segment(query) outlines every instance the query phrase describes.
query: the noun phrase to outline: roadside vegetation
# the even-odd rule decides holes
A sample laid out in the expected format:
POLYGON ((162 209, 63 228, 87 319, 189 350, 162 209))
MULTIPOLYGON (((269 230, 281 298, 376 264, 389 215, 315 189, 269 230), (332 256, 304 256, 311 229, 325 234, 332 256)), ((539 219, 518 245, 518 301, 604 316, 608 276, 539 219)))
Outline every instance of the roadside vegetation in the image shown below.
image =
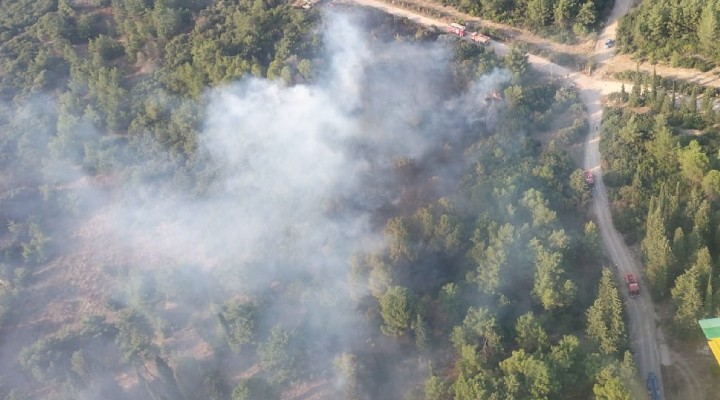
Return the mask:
POLYGON ((632 91, 619 93, 613 98, 603 114, 601 149, 603 155, 604 179, 609 189, 615 223, 629 242, 638 244, 642 250, 645 276, 655 301, 672 303, 671 331, 680 338, 697 339, 703 336, 695 321, 704 317, 718 316, 718 275, 717 262, 719 247, 718 238, 720 186, 720 164, 717 156, 720 145, 718 126, 720 114, 714 107, 717 98, 714 89, 708 88, 701 92, 698 87, 689 87, 685 94, 672 89, 676 86, 651 75, 643 85, 638 79, 632 91))

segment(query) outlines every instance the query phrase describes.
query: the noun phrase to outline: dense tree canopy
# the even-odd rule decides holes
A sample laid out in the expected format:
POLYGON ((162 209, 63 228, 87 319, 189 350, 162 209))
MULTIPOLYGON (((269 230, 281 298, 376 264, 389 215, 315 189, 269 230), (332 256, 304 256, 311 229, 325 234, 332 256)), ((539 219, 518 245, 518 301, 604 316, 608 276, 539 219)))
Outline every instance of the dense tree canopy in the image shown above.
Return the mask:
POLYGON ((620 19, 618 27, 618 49, 624 52, 633 53, 640 57, 669 61, 673 66, 697 68, 706 71, 714 67, 720 59, 716 44, 720 33, 718 23, 718 3, 714 0, 709 1, 687 0, 676 1, 662 0, 647 0, 620 19))
MULTIPOLYGON (((20 351, 20 366, 28 372, 26 390, 50 398, 80 398, 89 391, 133 399, 191 398, 276 399, 315 384, 331 398, 389 398, 466 399, 538 399, 587 398, 616 389, 619 359, 626 333, 617 318, 617 291, 603 275, 597 299, 594 294, 602 260, 597 228, 586 216, 590 192, 568 150, 586 131, 585 112, 574 89, 533 72, 520 46, 500 60, 490 49, 421 29, 403 20, 369 15, 367 39, 394 50, 402 41, 429 41, 444 61, 430 70, 441 83, 423 96, 439 96, 443 108, 468 107, 467 120, 438 130, 434 115, 420 115, 401 122, 432 137, 421 151, 399 155, 391 148, 374 151, 362 141, 380 134, 395 138, 392 125, 412 114, 413 104, 382 121, 359 116, 362 135, 347 142, 348 152, 362 159, 354 173, 373 177, 361 183, 365 199, 344 197, 347 182, 338 183, 337 198, 315 198, 330 226, 355 212, 368 216, 351 233, 339 228, 306 248, 293 248, 294 240, 319 227, 310 222, 282 228, 276 240, 258 240, 284 256, 270 262, 243 248, 237 257, 218 257, 219 247, 238 247, 234 238, 205 249, 200 261, 182 258, 181 266, 160 257, 146 257, 141 266, 124 264, 126 250, 109 249, 101 259, 77 253, 70 239, 92 240, 95 230, 82 230, 97 210, 122 200, 131 204, 180 192, 178 202, 197 202, 208 208, 215 208, 223 163, 209 158, 200 133, 205 123, 206 90, 243 77, 274 79, 273 90, 309 93, 332 66, 322 49, 320 12, 273 1, 224 1, 158 0, 55 2, 15 0, 0 7, 0 137, 1 201, 0 324, 26 294, 59 263, 86 266, 93 273, 59 292, 93 296, 92 311, 103 314, 74 320, 84 305, 77 301, 54 322, 61 326, 20 351), (357 246, 352 257, 325 257, 326 250, 343 239, 357 246), (499 66, 510 71, 493 73, 494 94, 475 83, 499 66), (128 195, 122 185, 148 182, 150 189, 128 195), (251 284, 258 274, 279 272, 272 280, 251 284), (88 294, 81 291, 95 281, 108 284, 88 294), (306 265, 299 255, 310 252, 318 256, 306 265), (81 196, 93 184, 103 193, 81 196), (129 377, 120 388, 116 378, 129 377), (367 229, 369 238, 355 239, 367 229)), ((704 245, 714 254, 715 212, 710 193, 720 193, 714 174, 713 150, 700 138, 697 147, 660 133, 651 146, 643 147, 647 122, 640 118, 625 129, 618 150, 655 152, 656 171, 668 171, 669 154, 692 175, 697 198, 691 204, 694 226, 663 220, 666 235, 677 226, 686 234, 665 237, 672 251, 704 245)), ((586 33, 609 2, 533 1, 526 4, 484 0, 460 7, 551 34, 586 33)), ((690 300, 689 287, 712 292, 707 258, 697 257, 696 279, 671 293, 681 307, 690 300)), ((170 223, 142 240, 160 248, 170 223)), ((370 100, 363 97, 347 118, 363 113, 370 100)), ((635 174, 620 170, 615 179, 635 183, 635 174)), ((684 269, 670 263, 668 276, 680 275, 684 269)), ((643 222, 646 214, 637 201, 634 215, 643 222)), ((382 56, 366 68, 387 68, 382 56)), ((16 394, 1 381, 0 396, 16 394)), ((258 212, 265 226, 276 216, 258 212)), ((290 195, 271 199, 296 205, 290 195)), ((245 207, 244 199, 231 198, 233 207, 245 207)), ((632 164, 613 160, 611 166, 632 164)))

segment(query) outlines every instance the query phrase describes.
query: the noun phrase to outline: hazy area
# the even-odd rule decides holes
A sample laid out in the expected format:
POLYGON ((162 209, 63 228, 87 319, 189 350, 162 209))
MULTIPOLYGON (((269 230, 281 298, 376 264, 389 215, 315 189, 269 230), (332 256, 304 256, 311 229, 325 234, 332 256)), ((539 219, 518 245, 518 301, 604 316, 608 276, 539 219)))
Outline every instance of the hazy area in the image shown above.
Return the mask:
MULTIPOLYGON (((2 216, 8 227, 2 231, 2 324, 0 328, 0 394, 8 398, 229 399, 446 399, 579 398, 605 390, 631 394, 633 370, 617 287, 607 273, 601 274, 601 252, 597 229, 584 215, 591 191, 569 154, 587 129, 583 107, 572 88, 534 73, 519 47, 500 60, 490 49, 387 17, 350 9, 303 12, 277 3, 207 5, 146 5, 86 7, 101 18, 123 7, 121 33, 110 57, 70 42, 57 63, 67 66, 62 83, 37 83, 43 90, 18 91, 2 105, 2 216), (143 24, 148 14, 154 19, 153 40, 131 53, 132 23, 143 24), (165 12, 198 22, 194 31, 162 30, 165 12), (269 31, 265 41, 244 28, 268 20, 288 29, 269 31), (202 35, 228 41, 217 51, 202 35), (151 47, 165 45, 161 57, 151 47)), ((85 9, 76 7, 73 18, 80 18, 85 9)))

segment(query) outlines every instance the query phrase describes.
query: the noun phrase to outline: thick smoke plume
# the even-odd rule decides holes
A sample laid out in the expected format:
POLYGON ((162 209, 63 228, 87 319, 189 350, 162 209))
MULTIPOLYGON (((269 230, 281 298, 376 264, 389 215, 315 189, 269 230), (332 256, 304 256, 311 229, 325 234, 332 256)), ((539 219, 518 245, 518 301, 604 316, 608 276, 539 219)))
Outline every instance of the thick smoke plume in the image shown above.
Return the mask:
MULTIPOLYGON (((510 78, 504 70, 486 75, 460 96, 451 91, 450 48, 440 43, 377 42, 368 40, 361 17, 330 13, 324 17, 326 61, 315 83, 287 86, 281 82, 250 78, 209 92, 205 123, 199 138, 200 150, 214 165, 215 184, 210 193, 199 198, 180 191, 168 194, 146 183, 121 188, 122 200, 100 209, 103 221, 109 221, 118 244, 147 263, 130 267, 129 275, 150 275, 167 266, 176 275, 188 276, 198 287, 193 294, 207 290, 202 284, 211 276, 220 282, 207 288, 218 293, 204 294, 218 303, 237 294, 251 295, 286 287, 300 281, 317 291, 312 298, 292 309, 275 307, 264 318, 270 321, 287 320, 290 326, 299 319, 318 333, 314 340, 329 341, 326 354, 314 354, 319 360, 364 344, 363 317, 354 309, 347 280, 353 253, 378 250, 383 247, 382 227, 386 219, 402 211, 397 208, 406 182, 396 169, 399 160, 417 160, 421 180, 440 178, 435 197, 454 186, 466 166, 461 159, 462 149, 484 134, 493 117, 485 98, 510 78)), ((180 312, 194 313, 193 298, 181 290, 172 301, 181 305, 180 312)), ((122 282, 114 292, 127 291, 122 282)), ((120 304, 127 299, 117 295, 120 304)))
MULTIPOLYGON (((235 261, 239 267, 262 265, 247 272, 255 278, 270 281, 287 275, 289 271, 323 268, 333 269, 340 281, 344 280, 350 254, 380 244, 377 226, 370 226, 371 215, 385 204, 395 202, 402 182, 393 176, 394 162, 402 159, 427 160, 443 146, 461 146, 471 128, 481 136, 488 116, 485 98, 509 77, 504 71, 495 72, 478 82, 458 99, 449 92, 449 49, 442 44, 386 43, 369 43, 357 17, 330 13, 326 18, 326 46, 331 64, 316 84, 287 86, 280 82, 252 78, 210 92, 206 121, 201 138, 201 147, 218 166, 217 177, 221 184, 209 199, 189 202, 182 196, 132 207, 122 220, 152 225, 163 221, 181 224, 167 243, 182 248, 202 246, 216 258, 235 261)), ((444 176, 460 162, 423 166, 432 176, 444 176)), ((168 247, 167 254, 177 254, 168 247)))

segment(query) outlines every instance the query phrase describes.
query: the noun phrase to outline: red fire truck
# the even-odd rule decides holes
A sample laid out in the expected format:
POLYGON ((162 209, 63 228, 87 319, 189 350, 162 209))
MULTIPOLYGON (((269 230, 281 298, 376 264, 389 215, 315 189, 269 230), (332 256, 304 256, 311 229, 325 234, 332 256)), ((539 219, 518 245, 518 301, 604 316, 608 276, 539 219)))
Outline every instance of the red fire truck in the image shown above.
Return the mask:
POLYGON ((448 32, 456 35, 462 37, 464 37, 466 32, 466 27, 462 25, 455 23, 453 23, 448 26, 448 32))

